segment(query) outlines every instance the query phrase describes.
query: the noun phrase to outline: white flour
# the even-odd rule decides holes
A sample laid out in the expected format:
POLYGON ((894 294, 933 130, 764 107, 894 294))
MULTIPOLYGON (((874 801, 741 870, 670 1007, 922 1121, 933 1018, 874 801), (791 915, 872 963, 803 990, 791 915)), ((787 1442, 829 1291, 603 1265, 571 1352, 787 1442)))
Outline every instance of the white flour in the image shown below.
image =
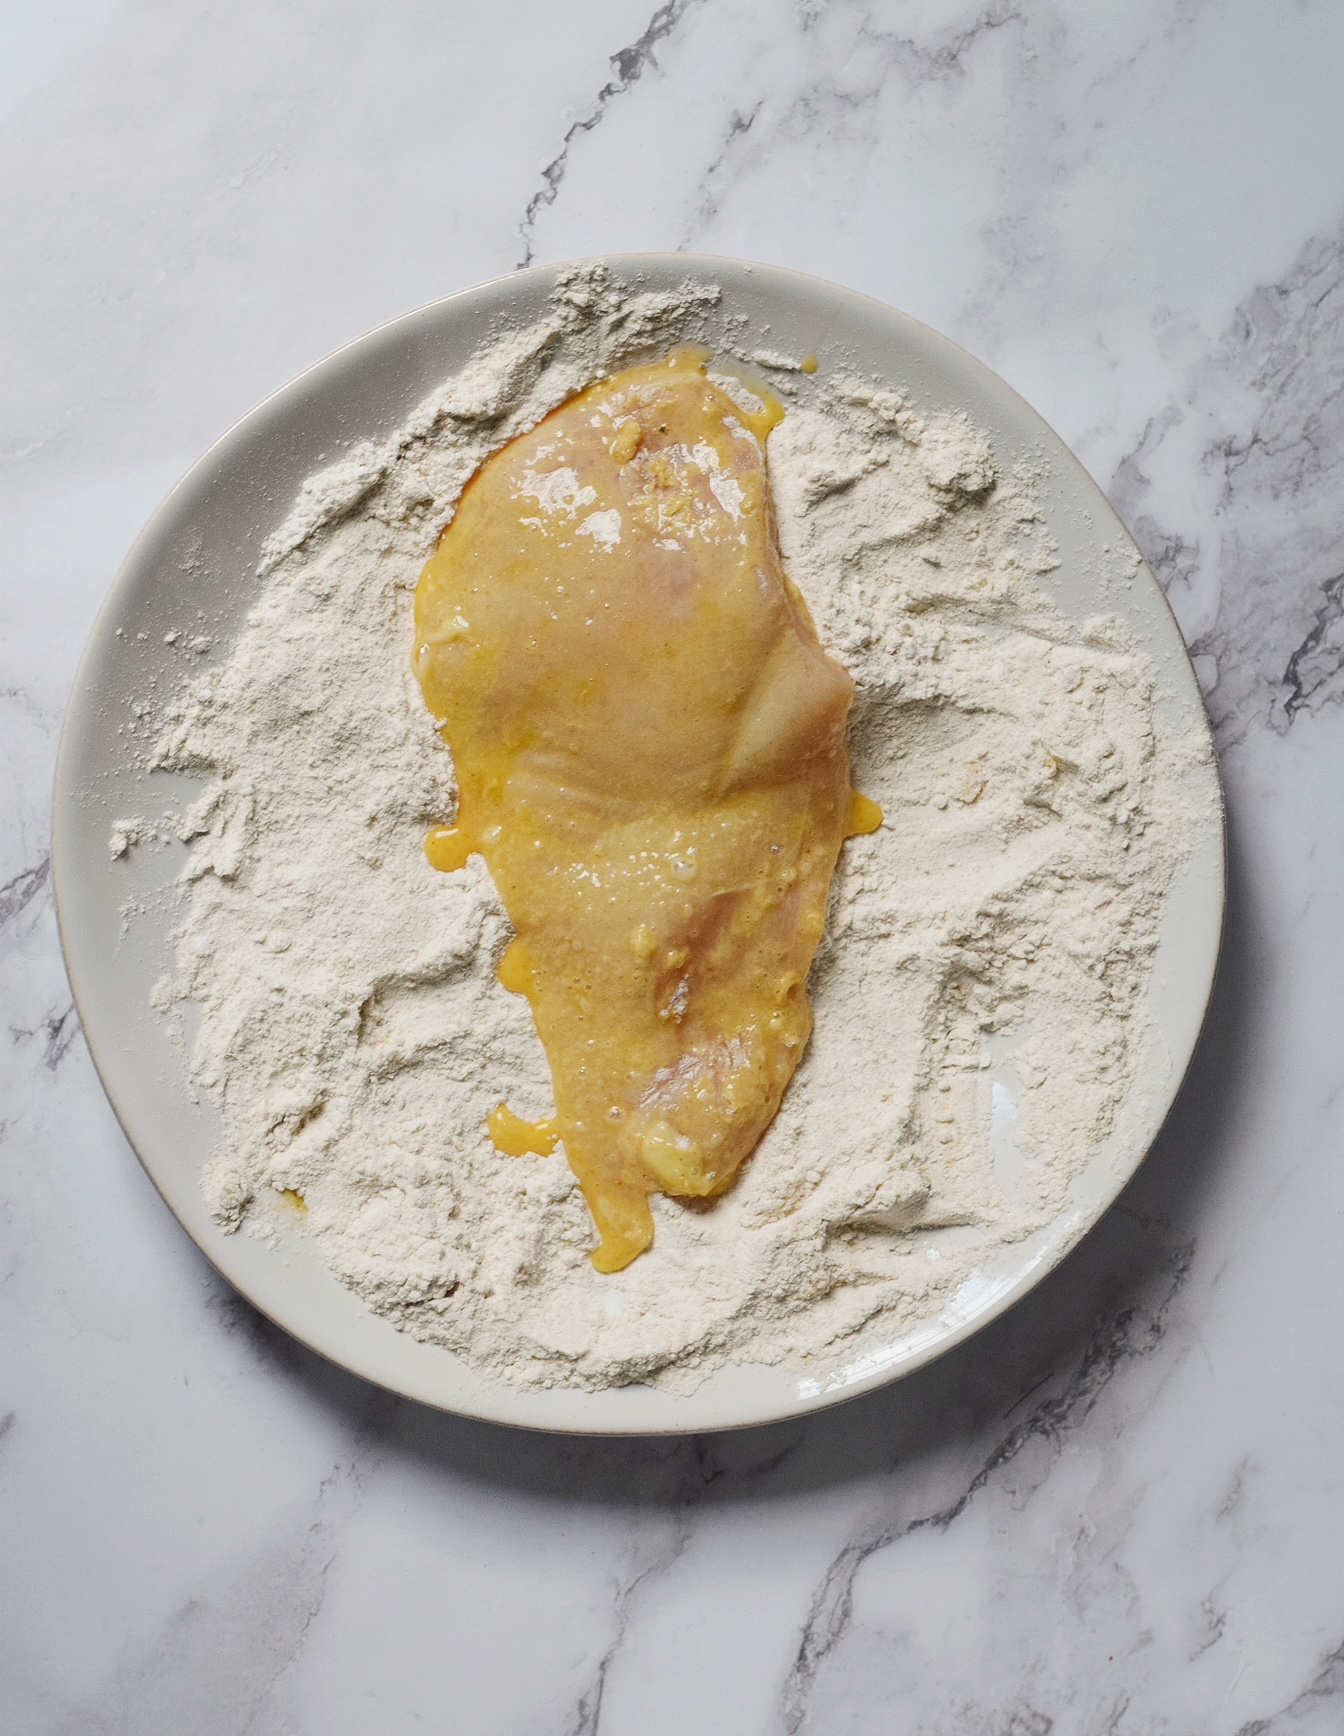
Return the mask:
MULTIPOLYGON (((366 445, 311 480, 264 554, 265 589, 227 660, 183 691, 162 728, 157 763, 208 778, 181 831, 192 843, 175 971, 155 1001, 200 1004, 191 1076, 221 1109, 225 1133, 204 1184, 217 1220, 264 1234, 302 1224, 341 1279, 410 1334, 451 1347, 485 1375, 517 1384, 598 1387, 642 1380, 684 1392, 725 1361, 782 1361, 820 1371, 942 1305, 992 1250, 1046 1222, 1110 1126, 1131 1078, 1160 903, 1192 830, 1171 813, 1175 745, 1155 734, 1150 670, 1114 620, 1076 628, 1051 605, 1037 581, 1054 563, 1028 476, 999 476, 985 439, 956 416, 915 417, 896 393, 854 380, 822 385, 771 434, 768 456, 783 554, 828 646, 857 677, 852 733, 856 785, 883 804, 886 826, 846 845, 812 982, 816 1033, 776 1121, 727 1197, 689 1206, 655 1196, 656 1246, 619 1275, 598 1276, 586 1257, 594 1232, 564 1158, 505 1158, 485 1136, 485 1115, 503 1098, 523 1116, 549 1112, 549 1073, 525 1003, 495 981, 510 927, 480 858, 453 876, 427 866, 421 838, 455 809, 453 770, 411 676, 411 596, 422 563, 479 461, 600 373, 694 334, 716 291, 628 297, 596 272, 575 273, 542 324, 498 338, 383 446, 366 445)), ((126 820, 111 840, 118 855, 144 836, 126 820)))

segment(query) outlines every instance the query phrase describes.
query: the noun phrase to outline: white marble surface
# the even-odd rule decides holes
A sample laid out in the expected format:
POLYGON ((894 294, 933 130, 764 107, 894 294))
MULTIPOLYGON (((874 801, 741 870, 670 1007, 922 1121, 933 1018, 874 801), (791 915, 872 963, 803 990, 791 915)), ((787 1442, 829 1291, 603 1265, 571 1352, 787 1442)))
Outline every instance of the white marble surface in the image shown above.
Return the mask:
POLYGON ((242 0, 212 8, 151 0, 56 0, 1 10, 0 372, 0 1177, 0 1729, 29 1736, 1127 1736, 1337 1736, 1344 1728, 1343 1062, 1339 985, 1344 979, 1344 537, 1340 529, 1344 364, 1344 8, 1325 0, 670 0, 468 6, 461 0, 242 0), (48 790, 62 706, 91 616, 132 535, 178 472, 239 412, 314 357, 388 315, 534 258, 677 245, 791 264, 872 292, 959 338, 1035 402, 1112 492, 1168 586, 1210 694, 1230 801, 1233 875, 1226 957, 1207 1036, 1172 1123, 1124 1200, 1067 1265, 990 1332, 917 1378, 805 1424, 734 1436, 628 1445, 524 1436, 419 1411, 325 1367, 255 1318, 208 1270, 162 1207, 120 1136, 90 1068, 60 967, 46 868, 48 790))

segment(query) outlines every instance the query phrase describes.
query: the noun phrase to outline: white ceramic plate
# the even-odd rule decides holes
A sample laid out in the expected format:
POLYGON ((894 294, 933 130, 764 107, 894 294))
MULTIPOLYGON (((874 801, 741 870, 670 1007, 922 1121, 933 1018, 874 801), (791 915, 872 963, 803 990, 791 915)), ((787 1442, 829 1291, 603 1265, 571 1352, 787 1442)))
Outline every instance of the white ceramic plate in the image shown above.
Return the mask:
MULTIPOLYGON (((339 350, 257 407, 205 454, 162 504, 132 549, 101 612, 79 670, 62 740, 55 794, 53 878, 67 966, 94 1061, 127 1136, 171 1209, 215 1266, 263 1313, 319 1352, 370 1380, 434 1406, 505 1423, 592 1434, 686 1432, 758 1423, 817 1409, 909 1373, 991 1321, 1052 1269, 1110 1205, 1155 1138, 1190 1061, 1212 985, 1225 902, 1222 830, 1202 836, 1169 896, 1149 995, 1148 1031, 1135 1082, 1114 1133, 1077 1179, 1069 1207, 1042 1231, 992 1257, 949 1306, 879 1348, 821 1375, 755 1366, 722 1369, 686 1398, 639 1386, 607 1391, 518 1391, 480 1378, 449 1351, 417 1342, 374 1314, 331 1275, 312 1246, 297 1234, 278 1250, 241 1234, 226 1237, 209 1217, 197 1180, 219 1126, 210 1107, 191 1101, 183 1063, 149 1002, 152 983, 171 967, 172 884, 182 862, 176 850, 140 851, 115 862, 107 849, 111 823, 122 814, 160 811, 185 782, 137 770, 125 726, 136 696, 171 690, 182 666, 163 633, 198 612, 220 658, 258 589, 255 567, 262 538, 282 519, 303 479, 347 444, 392 432, 417 402, 464 363, 500 317, 537 319, 561 267, 548 267, 492 282, 409 314, 339 350), (123 924, 128 898, 145 912, 123 924)), ((851 291, 775 268, 683 255, 640 255, 610 261, 618 276, 669 290, 689 276, 721 285, 720 322, 741 314, 772 348, 876 373, 909 391, 916 407, 965 409, 990 435, 1004 467, 1029 453, 1045 474, 1044 504, 1062 558, 1052 594, 1073 618, 1119 608, 1159 671, 1159 706, 1174 733, 1207 729, 1202 703, 1177 627, 1147 567, 1128 590, 1103 594, 1089 551, 1130 542, 1102 495, 1057 437, 1007 385, 950 342, 905 316, 851 291)), ((1210 760, 1190 776, 1218 803, 1217 774, 1210 760)))

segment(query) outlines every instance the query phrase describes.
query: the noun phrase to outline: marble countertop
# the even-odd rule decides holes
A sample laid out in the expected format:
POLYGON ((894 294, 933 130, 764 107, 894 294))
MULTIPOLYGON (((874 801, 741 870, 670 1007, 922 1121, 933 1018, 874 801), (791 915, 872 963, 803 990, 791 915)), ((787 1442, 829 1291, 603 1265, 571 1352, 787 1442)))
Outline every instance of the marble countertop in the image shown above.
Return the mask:
POLYGON ((665 0, 469 7, 458 0, 243 0, 211 9, 151 0, 57 0, 0 17, 2 119, 0 546, 0 1322, 0 1726, 11 1736, 1303 1736, 1344 1731, 1344 1284, 1344 1019, 1344 551, 1340 459, 1344 412, 1344 7, 1324 0, 665 0), (1224 962, 1204 1042, 1171 1122, 1124 1198, 1064 1267, 991 1329, 913 1379, 803 1423, 719 1437, 629 1443, 530 1436, 425 1412, 319 1363, 230 1294, 169 1217, 118 1131, 82 1044, 56 944, 47 855, 49 788, 63 705, 92 615, 133 535, 172 481, 229 422, 302 366, 381 319, 527 261, 646 248, 731 253, 801 268, 875 294, 948 333, 1009 379, 1062 432, 1135 530, 1178 612, 1215 720, 1231 815, 1231 896, 1224 962))

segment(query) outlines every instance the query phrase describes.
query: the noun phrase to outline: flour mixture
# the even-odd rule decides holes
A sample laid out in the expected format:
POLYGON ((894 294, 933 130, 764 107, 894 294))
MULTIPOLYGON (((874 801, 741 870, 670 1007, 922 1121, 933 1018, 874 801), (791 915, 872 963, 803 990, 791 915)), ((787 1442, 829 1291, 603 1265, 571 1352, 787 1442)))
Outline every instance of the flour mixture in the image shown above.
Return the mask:
MULTIPOLYGON (((602 1387, 640 1381, 685 1392, 724 1362, 782 1362, 820 1374, 940 1309, 995 1249, 1043 1225, 1067 1203, 1070 1182, 1108 1134, 1132 1078, 1162 899, 1202 817, 1176 808, 1177 770, 1205 744, 1164 740, 1153 704, 1153 672, 1114 617, 1076 625, 1055 609, 1041 583, 1055 563, 1030 473, 1005 473, 985 437, 959 414, 916 412, 895 384, 840 375, 782 375, 794 395, 767 448, 781 552, 827 647, 857 682, 851 727, 854 783, 883 806, 884 827, 845 845, 811 982, 815 1035, 776 1118, 730 1193, 691 1205, 655 1196, 656 1242, 627 1270, 600 1276, 588 1261, 592 1225, 563 1155, 505 1157, 485 1133, 496 1104, 539 1119, 551 1112, 549 1073, 526 1005, 495 978, 511 930, 480 857, 450 876, 428 866, 421 841, 455 807, 453 768, 411 674, 413 586, 465 483, 485 457, 601 374, 703 334, 718 292, 690 282, 675 296, 629 293, 598 268, 567 277, 540 324, 501 334, 383 445, 365 444, 311 479, 264 551, 262 595, 227 660, 186 687, 163 717, 156 763, 203 777, 205 791, 178 828, 189 844, 175 971, 155 992, 165 1017, 197 1003, 190 1075, 221 1111, 223 1136, 203 1181, 213 1214, 226 1229, 312 1235, 337 1276, 406 1332, 456 1351, 485 1376, 523 1386, 602 1387)), ((114 854, 143 844, 146 825, 130 819, 113 832, 114 854)), ((789 358, 758 351, 756 363, 781 371, 789 358)))

